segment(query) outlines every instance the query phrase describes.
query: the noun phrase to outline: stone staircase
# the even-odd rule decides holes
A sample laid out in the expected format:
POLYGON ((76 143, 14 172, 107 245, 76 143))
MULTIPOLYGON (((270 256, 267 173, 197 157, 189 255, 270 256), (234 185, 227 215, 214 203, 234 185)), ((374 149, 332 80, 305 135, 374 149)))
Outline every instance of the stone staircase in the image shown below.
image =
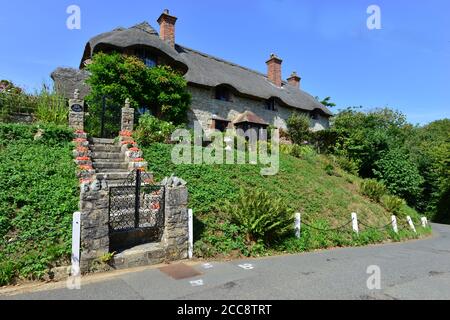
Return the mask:
POLYGON ((130 173, 128 169, 128 164, 125 160, 124 156, 121 152, 121 147, 113 141, 115 139, 106 139, 92 138, 89 147, 92 152, 93 167, 96 171, 97 179, 102 180, 106 180, 109 186, 115 186, 123 184, 126 180, 130 173))

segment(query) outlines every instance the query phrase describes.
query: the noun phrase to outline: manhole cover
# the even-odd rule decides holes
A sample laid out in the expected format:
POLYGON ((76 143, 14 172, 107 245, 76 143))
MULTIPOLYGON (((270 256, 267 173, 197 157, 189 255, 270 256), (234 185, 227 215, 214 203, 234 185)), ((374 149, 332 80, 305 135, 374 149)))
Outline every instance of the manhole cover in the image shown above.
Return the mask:
POLYGON ((198 276, 202 274, 202 273, 191 267, 181 263, 182 264, 175 264, 159 268, 160 271, 173 278, 174 279, 178 280, 190 278, 198 276))

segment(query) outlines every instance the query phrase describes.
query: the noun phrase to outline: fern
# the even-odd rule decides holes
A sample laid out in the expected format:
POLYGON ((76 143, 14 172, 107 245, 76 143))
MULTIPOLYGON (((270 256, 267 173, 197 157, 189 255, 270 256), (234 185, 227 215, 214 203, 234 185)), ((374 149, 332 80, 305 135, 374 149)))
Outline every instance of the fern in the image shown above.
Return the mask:
POLYGON ((237 201, 225 204, 225 212, 229 214, 232 222, 242 227, 246 235, 247 241, 256 242, 263 240, 265 244, 270 244, 272 241, 285 235, 292 230, 294 213, 281 199, 273 197, 267 192, 259 190, 241 190, 237 201))

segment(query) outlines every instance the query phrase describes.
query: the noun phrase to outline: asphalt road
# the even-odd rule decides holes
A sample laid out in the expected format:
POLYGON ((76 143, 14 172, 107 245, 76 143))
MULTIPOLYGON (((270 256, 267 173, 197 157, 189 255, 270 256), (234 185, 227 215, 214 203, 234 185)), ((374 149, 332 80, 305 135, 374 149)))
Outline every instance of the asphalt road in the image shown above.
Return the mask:
POLYGON ((38 291, 13 294, 0 291, 0 299, 36 299, 40 300, 55 299, 167 299, 206 300, 225 299, 229 300, 280 299, 450 299, 450 226, 433 224, 434 236, 427 239, 398 244, 389 244, 358 248, 346 248, 302 254, 228 262, 210 263, 212 267, 207 269, 202 263, 192 265, 203 274, 190 279, 174 280, 156 268, 148 268, 82 279, 80 290, 68 290, 64 284, 54 285, 52 290, 45 286, 39 286, 38 291), (369 266, 379 266, 381 289, 369 289, 366 282, 372 274, 367 273, 369 266), (251 264, 248 269, 242 268, 242 264, 251 264))

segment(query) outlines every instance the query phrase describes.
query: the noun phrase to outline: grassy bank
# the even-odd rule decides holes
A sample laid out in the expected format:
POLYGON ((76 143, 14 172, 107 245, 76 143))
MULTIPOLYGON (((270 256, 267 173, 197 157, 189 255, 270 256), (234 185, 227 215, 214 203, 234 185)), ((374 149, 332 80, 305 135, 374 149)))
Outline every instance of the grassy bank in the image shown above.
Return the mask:
POLYGON ((33 279, 38 279, 44 276, 49 268, 66 262, 70 259, 71 227, 72 215, 77 209, 79 194, 77 179, 75 175, 75 167, 71 153, 73 148, 71 144, 72 134, 70 130, 64 127, 48 126, 42 126, 43 134, 41 139, 35 140, 35 135, 38 131, 38 126, 0 124, 0 180, 2 187, 0 191, 0 285, 8 284, 18 278, 33 279))
MULTIPOLYGON (((298 252, 328 247, 362 245, 390 240, 395 241, 410 238, 415 238, 430 231, 418 228, 418 235, 413 234, 407 227, 402 225, 398 235, 386 228, 382 230, 361 227, 361 234, 357 236, 351 232, 351 225, 337 232, 323 232, 304 226, 301 239, 296 239, 292 234, 269 246, 262 243, 250 243, 242 231, 242 227, 230 222, 230 217, 222 211, 227 202, 233 203, 238 199, 240 189, 261 189, 281 199, 294 210, 303 214, 302 219, 314 228, 327 229, 336 227, 349 222, 351 212, 357 212, 359 217, 365 224, 375 227, 382 227, 389 223, 391 214, 382 206, 361 195, 359 191, 360 179, 339 169, 327 157, 310 153, 298 158, 285 154, 281 154, 279 175, 265 177, 260 175, 260 165, 176 165, 171 162, 171 145, 156 144, 144 149, 145 158, 150 161, 150 169, 158 180, 174 174, 187 180, 190 197, 189 206, 195 211, 195 254, 200 257, 219 257, 263 255, 278 252, 298 252)), ((406 215, 412 216, 417 225, 419 221, 419 215, 412 209, 404 205, 399 214, 399 220, 403 222, 406 215)))

